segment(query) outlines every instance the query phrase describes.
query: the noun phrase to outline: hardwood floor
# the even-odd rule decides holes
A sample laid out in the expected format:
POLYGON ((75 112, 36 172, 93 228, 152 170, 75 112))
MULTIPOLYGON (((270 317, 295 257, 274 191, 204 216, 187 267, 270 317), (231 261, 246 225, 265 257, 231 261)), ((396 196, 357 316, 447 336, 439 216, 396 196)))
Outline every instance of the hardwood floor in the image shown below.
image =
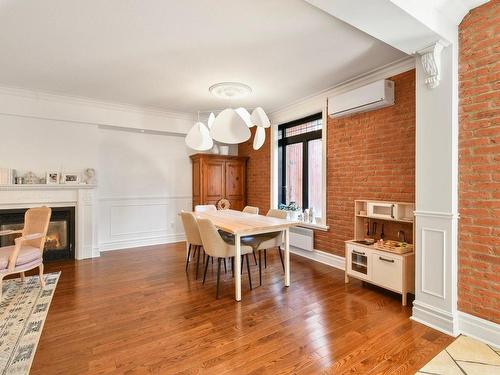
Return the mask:
MULTIPOLYGON (((48 316, 31 371, 31 375, 64 374, 297 374, 412 374, 450 343, 452 338, 410 320, 410 308, 401 306, 399 296, 353 281, 345 286, 343 272, 296 256, 292 256, 292 286, 284 288, 280 261, 276 251, 268 251, 268 268, 263 273, 263 286, 250 291, 245 269, 242 278, 242 303, 233 300, 234 287, 230 272, 222 279, 220 300, 215 299, 216 262, 209 266, 206 285, 194 279, 194 264, 190 264, 188 275, 184 270, 185 246, 181 243, 105 253, 98 259, 75 262, 46 263, 46 272, 63 271, 48 316)), ((253 285, 258 285, 258 267, 252 266, 253 285)))

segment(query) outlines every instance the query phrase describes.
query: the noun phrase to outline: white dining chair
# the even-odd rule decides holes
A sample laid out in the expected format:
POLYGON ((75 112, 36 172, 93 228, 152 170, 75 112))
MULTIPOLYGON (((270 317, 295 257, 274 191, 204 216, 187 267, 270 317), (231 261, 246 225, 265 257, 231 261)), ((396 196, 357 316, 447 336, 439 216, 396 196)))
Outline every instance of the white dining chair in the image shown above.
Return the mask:
MULTIPOLYGON (((214 224, 208 219, 199 219, 197 220, 204 249, 208 256, 205 265, 203 284, 205 283, 206 276, 210 258, 217 258, 217 283, 216 298, 218 298, 219 294, 220 275, 221 261, 226 258, 234 258, 235 254, 235 245, 225 242, 220 235, 214 224)), ((250 290, 252 286, 248 254, 253 252, 252 246, 241 245, 242 265, 245 258, 246 259, 250 290)))
POLYGON ((253 214, 257 214, 259 213, 259 209, 258 207, 250 206, 245 206, 242 212, 247 213, 253 214))
POLYGON ((215 205, 196 205, 195 208, 195 212, 204 212, 217 211, 217 209, 215 205))

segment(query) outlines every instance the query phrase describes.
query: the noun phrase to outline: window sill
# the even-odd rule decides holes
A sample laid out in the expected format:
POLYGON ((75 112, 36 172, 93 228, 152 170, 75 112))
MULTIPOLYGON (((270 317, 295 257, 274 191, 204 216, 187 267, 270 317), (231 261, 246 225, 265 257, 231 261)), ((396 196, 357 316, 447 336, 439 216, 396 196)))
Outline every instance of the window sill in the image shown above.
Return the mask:
POLYGON ((300 227, 302 227, 316 230, 327 231, 329 228, 329 226, 323 224, 315 223, 309 223, 301 222, 297 225, 300 227))

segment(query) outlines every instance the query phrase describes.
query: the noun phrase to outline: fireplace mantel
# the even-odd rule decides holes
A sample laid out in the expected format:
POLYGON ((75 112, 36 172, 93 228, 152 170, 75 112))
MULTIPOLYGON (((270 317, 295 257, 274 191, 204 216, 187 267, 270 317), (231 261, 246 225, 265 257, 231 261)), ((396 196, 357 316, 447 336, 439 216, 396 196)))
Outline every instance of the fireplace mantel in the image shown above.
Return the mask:
POLYGON ((0 185, 0 209, 27 208, 45 205, 53 207, 70 206, 74 206, 76 213, 75 221, 76 233, 76 238, 75 259, 81 259, 98 257, 100 254, 97 242, 96 207, 96 196, 97 186, 93 185, 77 184, 58 184, 32 185, 25 184, 21 185, 0 185))

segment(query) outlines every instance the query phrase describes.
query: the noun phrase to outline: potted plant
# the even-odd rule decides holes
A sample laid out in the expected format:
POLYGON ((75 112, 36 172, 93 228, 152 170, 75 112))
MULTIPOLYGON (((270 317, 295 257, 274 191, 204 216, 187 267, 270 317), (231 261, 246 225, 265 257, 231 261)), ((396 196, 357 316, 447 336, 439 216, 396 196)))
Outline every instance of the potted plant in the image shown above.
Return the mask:
POLYGON ((282 210, 287 211, 288 215, 288 219, 294 221, 298 220, 298 216, 301 211, 300 207, 297 206, 296 202, 292 201, 288 205, 282 204, 279 205, 279 209, 282 210))

